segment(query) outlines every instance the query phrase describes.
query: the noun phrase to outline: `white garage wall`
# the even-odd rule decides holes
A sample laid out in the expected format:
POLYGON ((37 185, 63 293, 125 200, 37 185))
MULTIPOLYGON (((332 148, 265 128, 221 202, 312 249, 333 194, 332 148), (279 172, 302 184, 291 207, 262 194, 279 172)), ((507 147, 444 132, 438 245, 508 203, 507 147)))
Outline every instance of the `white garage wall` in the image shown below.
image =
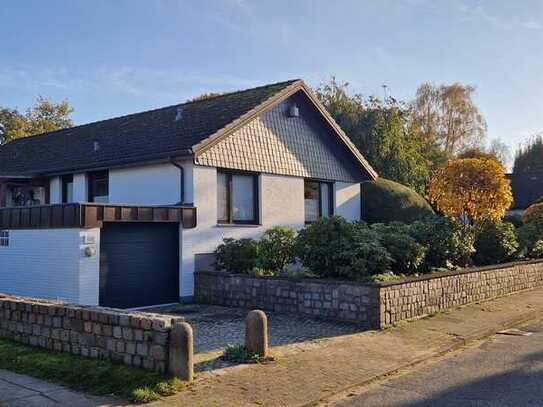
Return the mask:
POLYGON ((51 229, 47 230, 9 230, 9 247, 0 247, 0 292, 18 295, 22 295, 66 300, 72 302, 77 302, 78 298, 79 244, 79 229, 51 229))

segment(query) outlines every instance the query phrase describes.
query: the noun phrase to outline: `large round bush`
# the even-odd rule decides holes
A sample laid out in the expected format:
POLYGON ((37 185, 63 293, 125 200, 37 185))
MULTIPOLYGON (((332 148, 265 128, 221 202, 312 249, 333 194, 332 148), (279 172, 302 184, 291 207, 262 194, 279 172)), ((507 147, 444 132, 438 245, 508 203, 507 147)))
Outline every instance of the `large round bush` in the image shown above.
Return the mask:
POLYGON ((473 257, 476 264, 481 265, 486 265, 502 263, 513 259, 517 253, 519 248, 518 238, 513 223, 499 221, 495 222, 488 221, 478 226, 476 234, 475 244, 474 244, 476 251, 473 257))
POLYGON ((395 221, 410 223, 419 220, 424 220, 435 213, 432 208, 423 197, 413 190, 401 184, 382 178, 376 180, 361 183, 362 205, 362 216, 363 220, 369 223, 387 223, 395 221))
POLYGON ((310 224, 299 232, 296 245, 296 255, 302 261, 303 265, 320 277, 345 278, 357 279, 386 271, 392 260, 389 254, 381 244, 377 234, 369 229, 366 225, 349 223, 344 218, 337 216, 322 218, 310 224))

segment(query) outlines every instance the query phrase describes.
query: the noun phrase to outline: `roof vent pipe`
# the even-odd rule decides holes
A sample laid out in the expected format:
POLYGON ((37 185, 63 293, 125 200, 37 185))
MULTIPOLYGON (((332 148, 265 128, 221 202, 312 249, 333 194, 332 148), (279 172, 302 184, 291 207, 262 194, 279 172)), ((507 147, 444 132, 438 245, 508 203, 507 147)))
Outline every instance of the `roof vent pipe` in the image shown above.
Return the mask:
POLYGON ((93 144, 93 148, 94 152, 95 152, 99 151, 100 147, 99 143, 96 141, 94 141, 93 144))
POLYGON ((289 117, 298 117, 299 115, 299 109, 297 105, 296 104, 292 104, 289 109, 289 117))
POLYGON ((182 120, 183 115, 183 111, 182 107, 177 107, 176 115, 175 120, 177 122, 181 120, 182 120))

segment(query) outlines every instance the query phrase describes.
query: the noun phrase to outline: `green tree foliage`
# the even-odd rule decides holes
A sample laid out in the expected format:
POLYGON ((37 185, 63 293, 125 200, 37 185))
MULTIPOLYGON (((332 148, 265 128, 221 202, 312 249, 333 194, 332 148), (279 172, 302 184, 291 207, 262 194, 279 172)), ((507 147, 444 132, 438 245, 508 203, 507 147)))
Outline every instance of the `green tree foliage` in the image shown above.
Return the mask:
POLYGON ((438 160, 439 154, 434 145, 419 134, 417 126, 410 125, 410 117, 411 111, 408 105, 392 98, 382 101, 374 97, 365 98, 360 95, 349 94, 348 83, 339 83, 333 77, 330 82, 322 84, 316 91, 319 98, 334 118, 381 176, 409 186, 420 192, 424 192, 425 186, 430 176, 434 160, 438 160))
POLYGON ((362 216, 365 221, 371 223, 386 223, 397 221, 409 223, 419 220, 423 220, 434 215, 434 211, 430 205, 423 197, 413 190, 403 185, 380 177, 375 181, 364 182, 361 184, 362 202, 362 216))
POLYGON ((57 103, 41 96, 36 99, 36 103, 23 114, 16 109, 12 109, 0 106, 0 144, 4 144, 14 139, 43 133, 73 126, 73 122, 70 118, 73 109, 67 101, 57 103))
POLYGON ((543 170, 543 135, 538 135, 531 140, 524 146, 520 148, 517 152, 514 160, 513 173, 516 174, 528 173, 543 170))

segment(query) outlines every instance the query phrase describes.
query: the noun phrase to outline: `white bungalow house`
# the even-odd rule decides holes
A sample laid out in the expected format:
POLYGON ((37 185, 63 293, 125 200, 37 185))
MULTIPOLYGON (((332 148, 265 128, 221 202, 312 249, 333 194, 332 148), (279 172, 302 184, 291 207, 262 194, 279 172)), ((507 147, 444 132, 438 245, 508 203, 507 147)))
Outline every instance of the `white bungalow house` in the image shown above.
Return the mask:
POLYGON ((204 267, 209 255, 225 237, 257 237, 275 224, 299 228, 321 216, 337 214, 353 221, 361 217, 360 182, 378 176, 302 80, 293 80, 111 119, 12 141, 0 148, 0 292, 65 300, 76 303, 130 308, 176 302, 193 296, 195 267, 204 267))

